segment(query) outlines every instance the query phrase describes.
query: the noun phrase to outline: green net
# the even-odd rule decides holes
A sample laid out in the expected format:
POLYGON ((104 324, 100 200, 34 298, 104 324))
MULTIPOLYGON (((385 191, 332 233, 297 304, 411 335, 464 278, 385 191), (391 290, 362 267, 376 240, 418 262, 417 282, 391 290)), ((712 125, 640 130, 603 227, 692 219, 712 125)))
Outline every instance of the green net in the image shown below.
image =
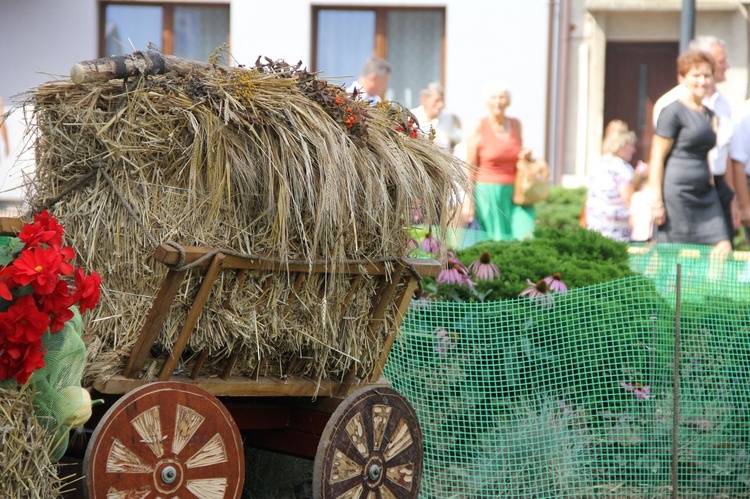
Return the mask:
POLYGON ((553 301, 521 299, 481 303, 413 302, 385 370, 394 387, 408 398, 417 411, 424 435, 425 458, 421 497, 438 498, 669 497, 674 485, 680 497, 750 497, 750 291, 748 265, 738 253, 724 260, 712 259, 705 247, 659 246, 632 248, 631 265, 640 275, 571 290, 565 295, 554 294, 553 301), (679 263, 681 300, 676 305, 679 263))
POLYGON ((81 382, 86 355, 86 348, 81 338, 82 330, 82 320, 77 308, 73 307, 74 317, 66 322, 62 330, 53 334, 45 333, 43 340, 46 350, 44 367, 34 372, 30 381, 34 394, 33 402, 37 418, 48 430, 56 435, 55 444, 50 451, 51 459, 57 462, 67 449, 69 432, 69 423, 75 419, 76 413, 84 403, 81 382))

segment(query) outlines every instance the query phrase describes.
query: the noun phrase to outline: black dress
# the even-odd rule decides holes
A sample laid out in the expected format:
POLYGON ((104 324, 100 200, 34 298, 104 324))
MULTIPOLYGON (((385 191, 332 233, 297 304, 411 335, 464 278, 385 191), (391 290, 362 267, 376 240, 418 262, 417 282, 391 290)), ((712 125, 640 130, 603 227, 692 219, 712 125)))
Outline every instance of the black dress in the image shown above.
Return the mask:
POLYGON ((675 140, 668 155, 664 167, 663 196, 666 213, 666 223, 659 227, 657 242, 704 244, 715 244, 723 240, 730 240, 721 203, 716 188, 711 182, 712 176, 707 161, 707 153, 715 145, 716 139, 715 129, 716 117, 710 110, 699 111, 689 108, 679 101, 675 101, 663 109, 659 116, 655 132, 659 136, 675 140))

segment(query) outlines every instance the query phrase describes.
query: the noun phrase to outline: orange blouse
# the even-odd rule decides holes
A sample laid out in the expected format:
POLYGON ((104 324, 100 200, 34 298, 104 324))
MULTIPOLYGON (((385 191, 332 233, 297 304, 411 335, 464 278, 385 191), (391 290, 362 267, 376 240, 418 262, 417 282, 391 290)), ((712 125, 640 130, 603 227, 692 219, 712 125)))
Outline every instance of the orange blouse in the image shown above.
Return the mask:
POLYGON ((480 124, 480 138, 477 150, 477 163, 476 182, 494 184, 511 185, 515 182, 516 165, 521 148, 517 135, 517 121, 513 118, 508 118, 510 133, 500 136, 494 130, 489 117, 485 117, 480 124))

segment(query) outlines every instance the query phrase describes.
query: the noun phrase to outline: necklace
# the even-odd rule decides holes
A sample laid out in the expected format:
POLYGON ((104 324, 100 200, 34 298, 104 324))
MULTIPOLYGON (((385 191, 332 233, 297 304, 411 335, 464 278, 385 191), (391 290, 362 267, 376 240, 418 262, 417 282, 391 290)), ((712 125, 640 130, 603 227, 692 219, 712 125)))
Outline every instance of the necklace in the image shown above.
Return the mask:
POLYGON ((497 133, 504 133, 508 131, 507 122, 507 118, 503 117, 502 121, 501 122, 497 122, 497 121, 493 119, 492 122, 493 127, 497 133))

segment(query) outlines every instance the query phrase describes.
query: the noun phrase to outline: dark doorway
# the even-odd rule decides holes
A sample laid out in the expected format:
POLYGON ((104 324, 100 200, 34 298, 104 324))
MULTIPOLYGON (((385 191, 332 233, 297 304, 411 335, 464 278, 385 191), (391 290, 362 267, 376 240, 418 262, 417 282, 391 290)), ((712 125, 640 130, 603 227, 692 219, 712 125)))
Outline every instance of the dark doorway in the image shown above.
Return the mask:
POLYGON ((676 77, 676 59, 680 48, 677 42, 639 43, 607 42, 606 54, 604 125, 613 119, 620 119, 628 123, 630 129, 635 131, 637 136, 637 150, 632 162, 634 164, 639 160, 648 161, 653 131, 653 105, 660 96, 677 84, 676 77))

